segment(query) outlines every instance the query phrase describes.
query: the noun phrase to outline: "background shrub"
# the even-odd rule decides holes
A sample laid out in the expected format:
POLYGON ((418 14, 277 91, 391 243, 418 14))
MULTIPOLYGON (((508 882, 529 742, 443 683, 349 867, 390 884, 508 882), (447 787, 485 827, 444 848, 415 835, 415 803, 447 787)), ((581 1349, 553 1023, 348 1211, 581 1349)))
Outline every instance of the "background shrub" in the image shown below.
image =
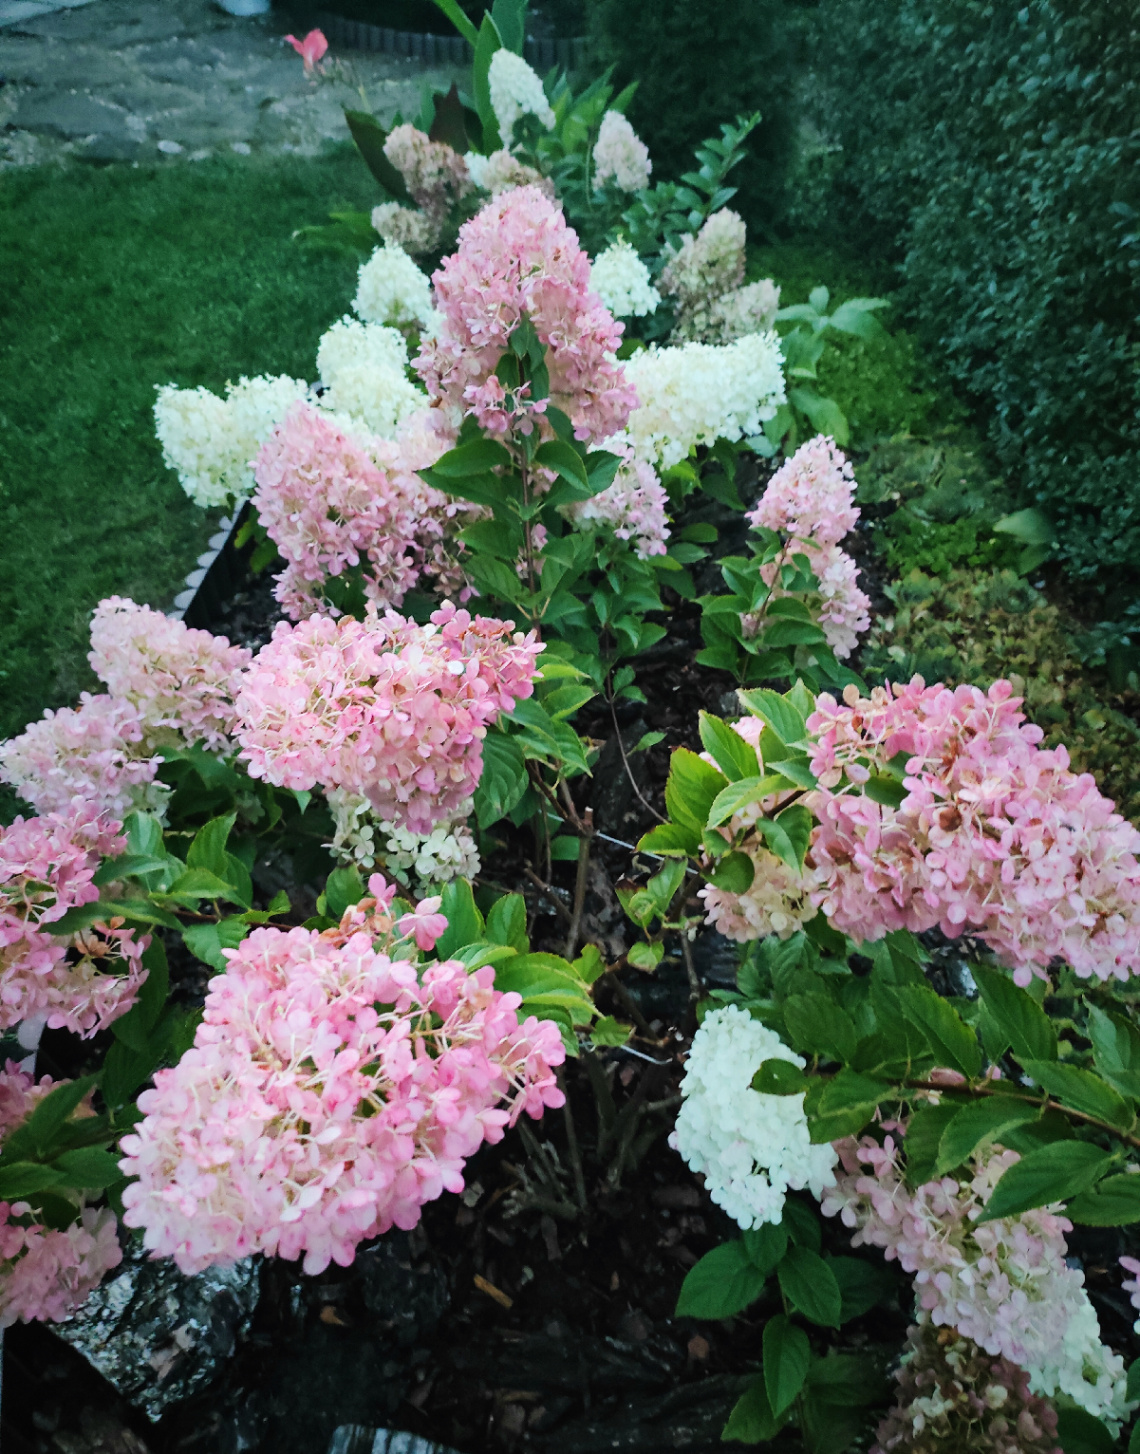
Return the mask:
POLYGON ((740 113, 762 112, 762 122, 750 138, 748 159, 732 172, 731 182, 741 190, 730 205, 740 208, 752 226, 764 230, 782 205, 783 181, 793 150, 792 96, 796 59, 801 50, 799 21, 806 12, 790 0, 724 0, 719 5, 695 4, 690 0, 588 0, 587 15, 594 59, 601 65, 613 64, 619 86, 634 80, 639 84, 627 115, 651 150, 656 178, 670 179, 693 166, 692 149, 704 137, 718 134, 720 124, 740 113))
POLYGON ((1000 460, 1028 503, 1037 503, 1055 522, 1060 559, 1078 577, 1140 593, 1140 93, 1140 11, 1117 0, 1032 0, 1023 6, 975 0, 821 0, 813 87, 825 126, 843 146, 843 163, 833 191, 834 204, 860 223, 865 244, 895 251, 905 280, 904 301, 939 347, 953 375, 986 409, 1000 460))

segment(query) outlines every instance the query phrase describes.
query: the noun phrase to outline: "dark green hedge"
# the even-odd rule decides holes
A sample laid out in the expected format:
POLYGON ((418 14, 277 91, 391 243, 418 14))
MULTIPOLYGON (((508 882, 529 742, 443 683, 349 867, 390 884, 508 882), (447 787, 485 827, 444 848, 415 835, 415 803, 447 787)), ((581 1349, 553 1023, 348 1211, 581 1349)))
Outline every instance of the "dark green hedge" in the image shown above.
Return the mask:
POLYGON ((635 80, 639 84, 627 114, 649 147, 657 176, 668 180, 693 167, 692 149, 705 137, 719 134, 720 124, 742 113, 762 112, 762 122, 749 140, 749 157, 731 176, 740 193, 731 205, 742 210, 753 226, 762 226, 782 204, 782 187, 793 144, 792 96, 800 7, 794 0, 722 0, 722 4, 695 0, 587 0, 587 15, 594 62, 614 65, 619 86, 635 80))
POLYGON ((912 311, 938 342, 953 373, 990 412, 996 444, 1013 480, 1056 521, 1061 556, 1069 571, 1104 588, 1140 590, 1140 7, 1128 0, 1002 0, 821 0, 815 66, 825 125, 844 146, 837 206, 846 188, 867 236, 895 242, 912 311))

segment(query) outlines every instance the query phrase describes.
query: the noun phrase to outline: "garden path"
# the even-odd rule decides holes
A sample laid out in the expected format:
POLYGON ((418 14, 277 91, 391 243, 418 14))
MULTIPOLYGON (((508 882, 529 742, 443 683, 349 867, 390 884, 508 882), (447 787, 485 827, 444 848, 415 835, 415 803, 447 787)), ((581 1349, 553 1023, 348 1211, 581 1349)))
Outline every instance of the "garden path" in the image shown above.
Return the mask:
POLYGON ((254 20, 232 18, 207 0, 0 0, 0 167, 32 164, 72 156, 94 162, 191 162, 221 152, 311 155, 346 135, 341 109, 362 85, 370 108, 382 117, 418 109, 419 86, 424 79, 451 80, 450 72, 413 59, 359 52, 333 57, 337 79, 316 81, 306 78, 297 56, 283 38, 291 23, 282 10, 254 20))

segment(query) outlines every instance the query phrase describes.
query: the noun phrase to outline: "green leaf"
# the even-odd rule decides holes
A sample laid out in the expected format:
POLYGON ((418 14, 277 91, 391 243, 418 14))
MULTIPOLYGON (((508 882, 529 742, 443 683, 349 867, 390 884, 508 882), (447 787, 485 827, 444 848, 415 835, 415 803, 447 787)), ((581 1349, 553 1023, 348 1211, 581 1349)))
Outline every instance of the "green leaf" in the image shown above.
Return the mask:
POLYGON ((811 1361, 811 1347, 806 1333, 781 1314, 770 1319, 764 1329, 762 1344, 763 1348, 763 1374, 770 1407, 776 1417, 790 1406, 802 1389, 811 1361))
POLYGON ((799 872, 802 866, 797 846, 780 821, 762 818, 756 822, 755 827, 764 839, 768 848, 794 872, 799 872))
POLYGON ((767 1278, 785 1255, 788 1244, 788 1231, 782 1224, 764 1223, 759 1228, 743 1231, 742 1241, 746 1255, 751 1263, 767 1278))
POLYGON ((969 1079, 976 1077, 981 1070, 982 1056, 974 1031, 966 1024, 948 1002, 927 986, 906 985, 897 989, 898 1001, 905 1017, 923 1031, 940 1065, 957 1070, 969 1079))
POLYGON ((1014 1127, 1036 1120, 1040 1113, 1040 1106, 1031 1101, 1013 1096, 1000 1094, 963 1106, 957 1110, 942 1133, 933 1175, 940 1177, 962 1164, 983 1144, 1001 1141, 1002 1133, 1014 1127))
POLYGON ((579 491, 578 498, 588 498, 592 492, 583 459, 570 444, 555 438, 543 444, 535 451, 535 462, 545 468, 555 471, 560 477, 579 491))
POLYGON ((653 828, 639 840, 638 847, 640 851, 664 855, 676 854, 695 855, 700 845, 700 836, 697 831, 671 823, 653 828))
POLYGON ((1087 1032, 1092 1042, 1096 1064, 1102 1075, 1124 1094, 1140 1098, 1140 1033, 1129 1021, 1118 1015, 1104 1012, 1094 1004, 1088 1006, 1087 1032))
POLYGON ((1095 1189, 1072 1198, 1066 1206, 1066 1215, 1075 1222, 1097 1226, 1122 1226, 1140 1221, 1140 1175, 1133 1173, 1106 1177, 1097 1184, 1095 1189))
POLYGON ((721 1436, 722 1441, 737 1441, 749 1444, 757 1444, 772 1439, 779 1430, 779 1423, 773 1414, 769 1402, 764 1379, 761 1374, 733 1406, 721 1436))
POLYGON ((235 902, 239 902, 235 886, 207 869, 201 868, 189 868, 176 879, 167 891, 167 895, 172 898, 195 901, 203 899, 224 899, 235 902))
POLYGON ((1136 1359, 1128 1367, 1126 1378, 1126 1398, 1128 1402, 1140 1402, 1140 1359, 1136 1359))
POLYGON ((682 1285, 676 1309, 676 1316, 706 1319, 723 1319, 741 1312, 759 1298, 764 1288, 766 1277, 749 1259, 741 1240, 735 1239, 713 1249, 698 1261, 688 1272, 682 1285))
POLYGON ((611 1016, 601 1016, 591 1027, 589 1033, 590 1041, 596 1046, 618 1046, 626 1044, 632 1034, 633 1026, 623 1023, 611 1016))
POLYGON ((776 821, 789 840, 795 857, 795 866, 802 871, 815 822, 813 816, 805 806, 799 803, 793 803, 779 812, 776 821))
POLYGON ((763 720, 786 746, 795 746, 805 735, 805 720, 803 715, 787 698, 766 687, 738 692, 740 700, 746 709, 763 720))
POLYGON ((1027 545, 1038 546, 1052 546, 1056 537, 1056 531, 1051 521, 1043 512, 1035 508, 1028 508, 1003 517, 994 523, 991 528, 996 533, 1007 534, 1027 545))
POLYGON ((858 1037, 854 1022, 846 1012, 824 994, 791 995, 784 1003, 785 1024, 794 1049, 810 1054, 820 1054, 845 1064, 853 1058, 858 1037))
POLYGON ((476 109, 483 126, 483 152, 488 155, 504 146, 509 147, 513 138, 500 136, 494 110, 491 104, 489 84, 489 70, 492 57, 501 46, 501 39, 490 13, 484 13, 474 46, 475 51, 472 74, 472 86, 476 109))
POLYGON ((790 1248, 777 1269, 777 1275, 783 1294, 793 1306, 811 1321, 823 1326, 839 1327, 842 1299, 839 1285, 828 1263, 817 1254, 804 1247, 795 1246, 790 1248))
POLYGON ((835 401, 803 387, 794 387, 788 390, 788 398, 792 405, 806 415, 815 431, 832 437, 839 446, 844 447, 849 443, 850 431, 846 416, 835 401))
POLYGON ((11 1202, 21 1200, 32 1194, 64 1183, 64 1176, 52 1167, 30 1162, 13 1162, 0 1168, 0 1200, 11 1202))
POLYGON ((950 1123, 958 1113, 959 1105, 947 1099, 936 1105, 920 1105, 913 1110, 907 1129, 903 1147, 906 1160, 905 1177, 908 1186, 915 1188, 933 1179, 940 1152, 941 1139, 950 1123))
POLYGON ((839 1286, 842 1300, 841 1305, 840 1322, 845 1323, 864 1314, 890 1294, 893 1279, 882 1265, 847 1256, 829 1258, 828 1264, 839 1286))
POLYGON ((526 953, 530 948, 527 933, 527 916, 525 900, 521 894, 513 893, 503 896, 494 902, 487 916, 484 933, 486 938, 493 944, 508 945, 520 953, 526 953))
POLYGON ((502 40, 504 47, 521 56, 524 49, 527 0, 494 0, 491 13, 502 40))
POLYGON ((475 812, 479 827, 485 828, 505 817, 518 803, 526 792, 529 781, 522 752, 516 740, 501 732, 493 731, 484 739, 482 773, 474 795, 475 812))
POLYGON ((228 882, 228 856, 226 846, 237 816, 235 812, 210 820, 200 829, 190 844, 186 858, 187 867, 204 869, 224 882, 228 882))
POLYGON ((750 1088, 758 1093, 781 1096, 797 1094, 803 1094, 808 1082, 803 1072, 791 1061, 777 1057, 764 1061, 754 1074, 750 1083, 750 1088))
MULTIPOLYGON (((236 949, 248 934, 250 927, 239 918, 231 917, 217 922, 184 926, 182 931, 184 942, 196 957, 218 971, 224 971, 228 966, 228 961, 221 951, 225 949, 236 949)), ((117 1021, 113 1029, 119 1034, 121 1023, 117 1021)), ((132 1048, 141 1050, 144 1046, 132 1043, 132 1048)))
POLYGON ((1023 1157, 1019 1162, 1009 1167, 997 1183, 979 1222, 984 1222, 1016 1215, 1024 1211, 1056 1202, 1064 1202, 1090 1189, 1112 1163, 1110 1154, 1093 1145, 1073 1140, 1065 1140, 1048 1145, 1023 1157))
POLYGON ((452 879, 442 889, 440 911, 448 921, 448 927, 437 942, 433 951, 435 958, 441 961, 448 959, 456 949, 482 939, 484 926, 483 918, 475 903, 471 883, 464 879, 452 879))
POLYGON ((384 153, 384 147, 388 134, 371 113, 345 108, 344 115, 351 135, 362 157, 372 174, 393 200, 414 206, 401 174, 384 153))
POLYGON ((367 893, 360 871, 355 865, 335 868, 329 875, 325 885, 324 894, 326 909, 329 917, 339 922, 347 910, 361 901, 367 893))
POLYGON ((1065 1454, 1112 1454, 1117 1447, 1115 1438, 1103 1423, 1081 1408, 1057 1408, 1057 1422, 1056 1439, 1060 1442, 1065 1454))
MULTIPOLYGON (((98 1076, 89 1075, 57 1086, 36 1104, 30 1116, 19 1129, 21 1147, 26 1143, 41 1155, 47 1154, 58 1133, 84 1098, 98 1082, 98 1076)), ((4 1145, 11 1146, 10 1136, 4 1145)), ((5 1199, 1 1192, 0 1199, 5 1199)))
POLYGON ((732 782, 717 794, 710 807, 707 822, 708 827, 716 827, 728 821, 734 814, 774 793, 787 790, 787 784, 783 776, 772 774, 739 778, 732 782))
POLYGON ((1057 1054, 1056 1033, 1046 1013, 1026 991, 1017 987, 1007 975, 997 970, 978 967, 974 975, 984 1002, 993 1019, 1007 1039, 1018 1059, 1054 1060, 1057 1054))
POLYGON ((510 467, 513 462, 510 453, 502 444, 488 438, 478 438, 454 448, 443 455, 432 467, 435 473, 447 480, 461 480, 484 474, 497 467, 510 467))
POLYGON ((756 645, 766 650, 798 645, 820 645, 826 642, 826 636, 822 629, 813 623, 799 622, 783 619, 777 619, 764 629, 756 639, 756 645))
POLYGON ((702 744, 731 783, 757 775, 758 760, 755 748, 751 746, 723 720, 702 710, 699 714, 699 731, 702 744))
POLYGON ((1021 1062, 1024 1072, 1064 1106, 1097 1118, 1121 1130, 1129 1130, 1134 1119, 1132 1108, 1120 1095, 1098 1076, 1089 1070, 1055 1061, 1026 1059, 1021 1062))
POLYGON ((751 888, 755 875, 755 868, 752 860, 746 853, 733 851, 721 856, 713 869, 706 873, 707 880, 717 888, 733 894, 744 894, 751 888))
POLYGON ((462 9, 457 0, 435 0, 433 1, 474 49, 478 39, 478 32, 470 19, 462 9))
POLYGON ((54 1159, 54 1168, 63 1175, 60 1184, 78 1189, 98 1191, 110 1185, 122 1176, 116 1155, 94 1146, 64 1152, 54 1159))
POLYGON ((725 775, 688 749, 680 747, 673 752, 665 794, 667 811, 674 822, 699 834, 704 830, 714 801, 727 785, 725 775))

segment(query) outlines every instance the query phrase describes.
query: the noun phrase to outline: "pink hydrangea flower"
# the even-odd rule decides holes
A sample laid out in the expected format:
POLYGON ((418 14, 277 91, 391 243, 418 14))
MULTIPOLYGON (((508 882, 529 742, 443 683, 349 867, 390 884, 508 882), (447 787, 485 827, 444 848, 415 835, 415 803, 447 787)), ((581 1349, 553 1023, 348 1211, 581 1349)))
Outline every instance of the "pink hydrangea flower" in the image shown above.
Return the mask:
POLYGON ((425 952, 432 950, 436 942, 448 928, 446 917, 438 912, 442 901, 441 896, 432 896, 418 902, 414 911, 404 915, 397 921, 396 927, 402 935, 413 938, 419 949, 425 952))
POLYGON ((138 709, 147 738, 152 742, 163 732, 176 733, 187 743, 201 742, 213 751, 226 751, 234 725, 233 698, 240 673, 252 657, 246 648, 231 646, 227 638, 189 627, 152 609, 116 596, 100 601, 92 618, 90 664, 114 698, 129 701, 138 709))
POLYGON ((423 213, 434 234, 439 234, 453 209, 475 190, 464 158, 448 144, 435 141, 408 122, 392 129, 384 144, 385 155, 401 174, 411 196, 423 213))
POLYGON ((565 1056, 560 1033, 549 1021, 517 1022, 518 995, 496 992, 492 968, 469 972, 457 961, 417 966, 376 951, 368 933, 324 937, 313 930, 260 928, 228 955, 228 969, 212 981, 194 1046, 174 1069, 160 1070, 138 1102, 146 1117, 122 1143, 124 1172, 138 1179, 124 1192, 126 1225, 143 1228, 145 1243, 155 1256, 170 1255, 187 1274, 256 1252, 303 1260, 307 1273, 352 1262, 358 1242, 390 1228, 415 1226, 424 1203, 463 1186, 463 1162, 485 1141, 496 1141, 524 1109, 534 1117, 563 1101, 552 1070, 565 1056))
POLYGON ((598 524, 606 525, 618 539, 629 541, 641 559, 666 554, 669 535, 668 496, 651 464, 629 457, 619 468, 613 483, 599 494, 569 508, 568 513, 580 528, 598 524))
POLYGON ((321 586, 350 567, 363 566, 365 597, 379 607, 398 606, 409 589, 426 573, 454 586, 463 580, 455 559, 459 549, 454 533, 475 508, 453 500, 425 484, 417 473, 449 447, 450 441, 417 419, 394 441, 346 433, 334 420, 309 404, 298 402, 261 450, 255 465, 256 492, 253 498, 258 515, 288 565, 277 581, 276 596, 293 619, 302 619, 321 607, 321 586))
MULTIPOLYGON (((806 557, 818 584, 820 598, 816 618, 830 648, 839 660, 850 656, 858 643, 858 639, 870 626, 870 600, 856 583, 860 572, 854 560, 836 544, 817 546, 796 542, 786 554, 801 554, 806 557)), ((758 634, 763 619, 759 613, 745 613, 741 618, 743 637, 749 640, 758 634)), ((773 587, 785 557, 760 566, 760 576, 768 586, 773 587)), ((771 599, 779 599, 792 593, 775 586, 771 599)))
POLYGON ((809 541, 818 546, 837 545, 855 526, 861 512, 853 503, 856 482, 850 463, 829 436, 818 435, 804 444, 772 476, 758 505, 747 517, 750 524, 786 534, 801 542, 809 541))
POLYGON ((156 804, 161 793, 154 781, 161 761, 146 741, 146 723, 138 707, 123 698, 82 693, 79 707, 45 711, 43 718, 29 725, 22 734, 0 744, 0 779, 8 783, 41 814, 66 812, 76 798, 89 803, 119 819, 134 809, 156 804))
POLYGON ((560 210, 537 187, 525 186, 502 193, 460 229, 458 249, 433 276, 437 308, 443 317, 437 337, 426 339, 415 364, 431 395, 449 406, 456 420, 471 412, 490 433, 530 432, 547 404, 521 394, 510 408, 495 370, 515 329, 525 315, 546 347, 550 384, 549 402, 570 416, 578 439, 604 440, 622 429, 638 398, 613 357, 624 331, 589 287, 590 264, 560 210))
POLYGON ((28 1204, 0 1202, 0 1330, 18 1321, 61 1321, 75 1312, 106 1274, 122 1261, 115 1215, 109 1208, 81 1210, 75 1223, 62 1230, 50 1229, 36 1223, 28 1204))
POLYGON ((972 1341, 992 1357, 1001 1357, 1028 1371, 1033 1392, 1049 1396, 1062 1391, 1099 1417, 1121 1418, 1124 1392, 1124 1361, 1101 1344, 1096 1316, 1085 1291, 1083 1274, 1067 1265, 1065 1234, 1072 1226, 1057 1206, 1033 1209, 1014 1217, 978 1224, 978 1219, 1004 1171, 1019 1160, 1017 1152, 991 1146, 974 1154, 969 1179, 961 1182, 949 1175, 909 1190, 899 1163, 897 1137, 888 1133, 882 1145, 870 1136, 835 1143, 842 1163, 835 1186, 824 1192, 821 1204, 825 1215, 837 1215, 853 1231, 852 1246, 875 1245, 915 1278, 915 1291, 922 1318, 972 1341))
POLYGON ((471 615, 447 602, 424 628, 393 613, 371 614, 363 621, 315 616, 294 627, 279 623, 269 644, 258 654, 247 674, 238 700, 239 738, 250 775, 292 789, 341 788, 368 798, 379 817, 402 821, 412 832, 429 832, 471 796, 482 772, 482 738, 499 713, 532 694, 536 656, 542 648, 535 635, 512 634, 511 623, 471 615))
POLYGON ((40 1016, 53 1028, 65 1028, 86 1037, 106 1028, 132 1007, 147 973, 141 961, 150 938, 137 939, 118 922, 100 923, 71 936, 54 936, 51 926, 70 909, 99 899, 99 891, 91 881, 103 858, 121 853, 126 848, 117 823, 99 814, 93 806, 76 805, 70 812, 26 820, 20 818, 0 830, 0 1029, 40 1016))
POLYGON ((1040 749, 1041 729, 1026 723, 1008 682, 998 681, 985 693, 974 687, 928 687, 917 676, 908 684, 876 689, 868 700, 849 687, 841 704, 822 694, 806 724, 815 741, 811 765, 821 785, 809 802, 820 821, 809 859, 820 880, 817 901, 836 926, 859 940, 874 940, 898 927, 920 931, 939 925, 951 938, 969 930, 987 943, 1023 985, 1035 974, 1044 977, 1054 956, 1062 956, 1081 978, 1125 979, 1140 965, 1140 832, 1114 812, 1089 775, 1073 774, 1065 748, 1040 749), (900 765, 905 796, 897 808, 875 802, 860 790, 873 771, 886 772, 900 765))

